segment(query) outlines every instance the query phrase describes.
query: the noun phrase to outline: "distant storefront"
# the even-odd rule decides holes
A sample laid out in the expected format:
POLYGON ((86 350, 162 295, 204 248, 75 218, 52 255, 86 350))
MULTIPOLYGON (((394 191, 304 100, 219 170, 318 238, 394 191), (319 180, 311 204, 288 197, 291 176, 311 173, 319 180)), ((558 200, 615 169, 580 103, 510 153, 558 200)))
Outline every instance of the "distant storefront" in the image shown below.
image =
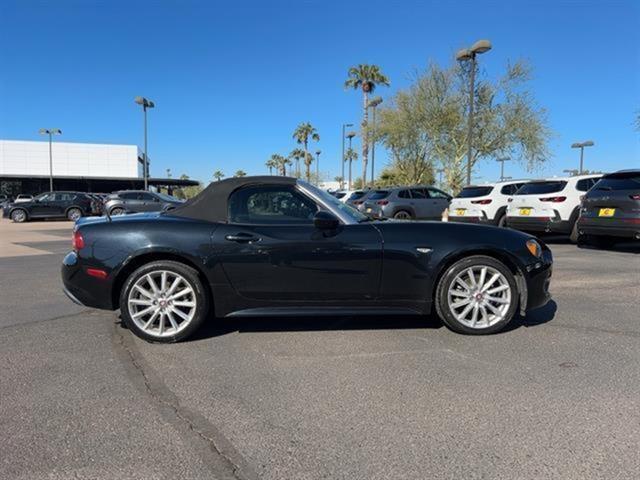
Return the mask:
MULTIPOLYGON (((80 143, 54 142, 52 146, 52 166, 54 190, 101 192, 107 193, 118 190, 143 188, 143 157, 138 147, 133 145, 85 144, 80 143)), ((50 171, 49 142, 29 141, 0 140, 0 193, 16 196, 20 193, 34 194, 49 191, 50 171)), ((164 188, 170 191, 174 188, 196 185, 196 181, 168 178, 149 178, 149 184, 158 188, 164 188)))

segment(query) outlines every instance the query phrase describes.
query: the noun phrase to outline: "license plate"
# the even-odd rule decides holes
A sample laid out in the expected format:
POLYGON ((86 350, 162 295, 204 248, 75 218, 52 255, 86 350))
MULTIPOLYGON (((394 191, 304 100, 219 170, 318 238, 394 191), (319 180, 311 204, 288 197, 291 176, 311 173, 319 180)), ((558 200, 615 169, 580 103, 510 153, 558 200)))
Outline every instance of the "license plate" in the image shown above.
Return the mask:
POLYGON ((615 208, 600 208, 599 211, 598 216, 601 217, 610 217, 614 216, 615 210, 615 208))
POLYGON ((531 212, 531 208, 521 208, 519 209, 520 215, 525 216, 530 216, 531 212))
POLYGON ((466 209, 457 209, 455 210, 456 216, 464 216, 465 212, 466 209))

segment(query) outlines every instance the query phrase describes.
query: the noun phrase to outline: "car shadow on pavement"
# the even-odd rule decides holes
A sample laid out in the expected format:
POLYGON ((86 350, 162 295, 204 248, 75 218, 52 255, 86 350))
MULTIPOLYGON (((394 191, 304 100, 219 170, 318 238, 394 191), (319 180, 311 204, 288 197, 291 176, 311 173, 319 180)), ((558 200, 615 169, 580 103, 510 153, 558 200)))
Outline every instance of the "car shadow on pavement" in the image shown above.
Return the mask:
MULTIPOLYGON (((625 253, 640 254, 640 242, 636 241, 622 239, 618 242, 616 242, 610 246, 579 245, 575 245, 576 248, 583 250, 607 251, 625 253)), ((548 245, 573 245, 568 236, 545 234, 539 237, 548 245)))
MULTIPOLYGON (((411 315, 365 316, 271 317, 221 318, 216 319, 210 318, 188 341, 197 341, 224 335, 234 332, 242 333, 247 332, 282 332, 356 330, 390 330, 413 329, 438 329, 444 326, 438 317, 434 314, 429 316, 411 315)), ((557 310, 556 302, 551 300, 547 305, 532 311, 525 318, 517 314, 512 321, 502 332, 507 332, 523 327, 533 327, 547 323, 553 319, 557 310)))

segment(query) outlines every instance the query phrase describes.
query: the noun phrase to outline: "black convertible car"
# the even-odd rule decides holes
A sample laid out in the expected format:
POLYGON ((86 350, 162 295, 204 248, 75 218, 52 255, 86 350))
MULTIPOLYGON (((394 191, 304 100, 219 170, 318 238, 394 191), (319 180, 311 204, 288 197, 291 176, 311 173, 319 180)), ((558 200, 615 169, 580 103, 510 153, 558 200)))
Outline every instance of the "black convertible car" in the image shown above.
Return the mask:
POLYGON ((137 335, 149 341, 172 342, 187 338, 210 316, 214 317, 359 314, 428 314, 434 309, 449 329, 468 334, 495 333, 506 326, 518 310, 522 313, 547 303, 552 263, 551 251, 534 237, 517 231, 486 226, 437 222, 375 221, 306 182, 291 178, 267 176, 234 178, 211 184, 199 195, 171 211, 79 219, 73 234, 73 251, 66 256, 61 269, 65 292, 74 302, 91 307, 121 311, 122 320, 137 335))

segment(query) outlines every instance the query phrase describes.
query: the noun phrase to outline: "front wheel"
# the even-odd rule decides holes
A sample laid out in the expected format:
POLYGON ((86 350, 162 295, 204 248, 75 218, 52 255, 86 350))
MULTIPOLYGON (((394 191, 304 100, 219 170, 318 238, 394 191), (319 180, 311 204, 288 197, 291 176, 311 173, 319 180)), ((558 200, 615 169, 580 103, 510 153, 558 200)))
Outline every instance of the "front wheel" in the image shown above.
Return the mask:
POLYGON ((409 212, 405 210, 401 210, 396 212, 393 216, 394 219, 407 220, 409 220, 413 218, 410 212, 409 212))
POLYGON ((514 274, 501 262, 494 258, 485 256, 472 256, 463 259, 450 266, 441 278, 437 287, 435 300, 437 313, 448 328, 460 333, 475 335, 495 333, 503 329, 512 319, 516 312, 518 301, 518 290, 514 274))
POLYGON ((21 209, 17 209, 12 212, 10 216, 13 222, 18 223, 22 223, 26 221, 27 219, 27 215, 25 210, 21 209))
POLYGON ((113 216, 123 215, 125 213, 124 209, 119 207, 116 207, 110 210, 110 215, 113 216))
POLYGON ((208 296, 196 271, 182 263, 171 261, 156 261, 140 267, 129 276, 122 290, 120 301, 121 316, 127 327, 142 339, 153 342, 166 343, 181 341, 192 335, 204 321, 208 312, 208 296))

